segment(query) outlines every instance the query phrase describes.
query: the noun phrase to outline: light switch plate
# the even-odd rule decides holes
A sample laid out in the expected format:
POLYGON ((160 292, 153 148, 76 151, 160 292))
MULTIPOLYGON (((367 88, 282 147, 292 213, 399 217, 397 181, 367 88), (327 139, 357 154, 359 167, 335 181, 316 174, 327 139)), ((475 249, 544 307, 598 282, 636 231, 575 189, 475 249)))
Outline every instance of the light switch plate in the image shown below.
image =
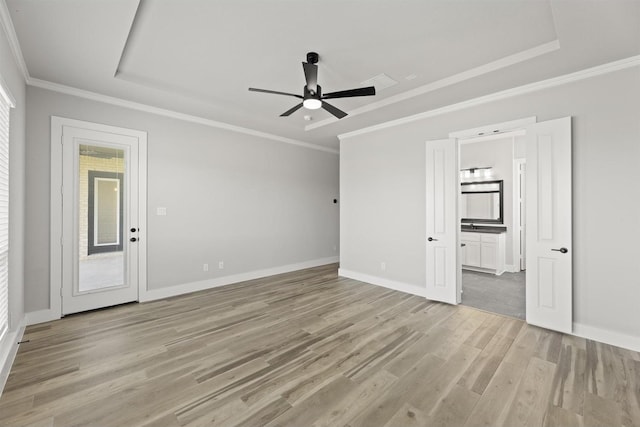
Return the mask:
POLYGON ((167 214, 166 207, 157 207, 157 216, 166 216, 167 214))

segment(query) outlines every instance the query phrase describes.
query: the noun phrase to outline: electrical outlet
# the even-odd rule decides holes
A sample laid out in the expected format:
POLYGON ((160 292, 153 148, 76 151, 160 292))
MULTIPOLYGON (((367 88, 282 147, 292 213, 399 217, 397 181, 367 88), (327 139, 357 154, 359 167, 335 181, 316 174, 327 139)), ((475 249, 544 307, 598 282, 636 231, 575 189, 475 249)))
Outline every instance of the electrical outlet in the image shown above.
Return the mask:
POLYGON ((157 216, 165 216, 167 215, 167 211, 166 207, 157 207, 157 208, 156 212, 157 216))
POLYGON ((381 262, 380 265, 381 271, 386 271, 386 262, 381 262))
POLYGON ((224 269, 224 261, 219 261, 218 266, 219 269, 224 269))
POLYGON ((204 265, 203 263, 203 271, 205 272, 209 271, 209 266, 206 262, 204 265))
POLYGON ((335 244, 333 247, 333 251, 336 252, 337 252, 337 247, 335 244))

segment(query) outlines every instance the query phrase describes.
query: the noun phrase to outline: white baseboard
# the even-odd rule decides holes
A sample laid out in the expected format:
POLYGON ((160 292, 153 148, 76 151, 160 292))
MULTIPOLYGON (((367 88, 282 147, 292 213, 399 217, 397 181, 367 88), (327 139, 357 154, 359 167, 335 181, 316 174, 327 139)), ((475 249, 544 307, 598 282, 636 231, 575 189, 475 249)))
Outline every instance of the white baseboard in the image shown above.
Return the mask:
POLYGON ((339 268, 338 275, 344 277, 353 279, 379 286, 407 293, 424 297, 425 295, 425 290, 421 287, 393 280, 365 274, 345 269, 339 268))
POLYGON ((635 336, 617 332, 606 329, 591 326, 578 323, 573 323, 573 335, 623 348, 638 352, 640 352, 640 336, 635 336))
POLYGON ((25 328, 24 321, 13 331, 9 331, 0 342, 0 396, 1 396, 8 377, 18 349, 18 342, 22 339, 25 328))
POLYGON ((515 265, 506 265, 505 263, 505 271, 513 273, 519 273, 521 270, 519 266, 515 265))
POLYGON ((54 320, 57 320, 61 318, 59 312, 58 314, 54 313, 52 309, 38 310, 40 311, 29 312, 25 314, 25 322, 27 326, 46 322, 54 320))
POLYGON ((164 288, 147 290, 143 295, 140 295, 140 302, 146 302, 185 294, 219 287, 245 281, 257 279, 265 277, 329 264, 339 262, 339 256, 306 261, 299 263, 248 272, 212 279, 182 284, 164 288))

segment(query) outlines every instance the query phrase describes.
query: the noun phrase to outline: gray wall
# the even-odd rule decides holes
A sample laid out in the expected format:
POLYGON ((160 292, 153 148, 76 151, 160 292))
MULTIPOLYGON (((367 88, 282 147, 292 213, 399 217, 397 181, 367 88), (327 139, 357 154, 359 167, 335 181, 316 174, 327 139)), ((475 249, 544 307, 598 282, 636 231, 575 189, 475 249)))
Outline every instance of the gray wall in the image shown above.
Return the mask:
POLYGON ((425 281, 425 140, 445 138, 449 132, 532 116, 541 121, 573 115, 573 151, 574 321, 587 326, 638 336, 640 289, 640 228, 636 225, 640 216, 640 198, 635 190, 637 179, 637 166, 640 159, 640 70, 636 67, 554 88, 352 137, 341 141, 341 268, 422 287, 425 281), (380 269, 380 261, 387 261, 386 272, 380 269))
POLYGON ((148 288, 153 289, 337 256, 339 208, 332 200, 338 196, 338 155, 167 118, 40 89, 29 86, 27 94, 27 251, 30 261, 26 267, 26 308, 27 312, 49 308, 49 233, 50 119, 52 115, 147 131, 148 139, 148 288), (167 207, 167 216, 156 216, 156 207, 167 207), (217 269, 219 260, 224 260, 224 270, 217 269), (203 272, 203 263, 209 263, 209 272, 203 272))
POLYGON ((24 219, 25 211, 25 95, 25 82, 12 54, 4 31, 0 27, 0 75, 16 101, 16 107, 10 110, 10 189, 9 268, 9 296, 10 326, 13 331, 18 327, 24 316, 24 281, 25 223, 24 219))

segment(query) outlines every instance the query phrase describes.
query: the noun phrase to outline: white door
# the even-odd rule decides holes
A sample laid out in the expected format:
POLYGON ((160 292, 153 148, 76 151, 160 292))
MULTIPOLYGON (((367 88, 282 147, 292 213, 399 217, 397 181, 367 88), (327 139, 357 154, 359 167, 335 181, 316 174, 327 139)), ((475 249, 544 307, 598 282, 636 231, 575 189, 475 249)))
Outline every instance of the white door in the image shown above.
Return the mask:
POLYGON ((457 207, 459 188, 458 157, 458 145, 456 139, 427 141, 426 146, 426 290, 425 296, 429 299, 454 304, 459 303, 458 276, 458 244, 459 222, 457 212, 457 207))
POLYGON ((538 123, 527 127, 526 156, 527 161, 526 243, 527 268, 526 279, 526 319, 528 323, 550 329, 568 333, 572 332, 572 192, 571 141, 571 117, 538 123))
POLYGON ((139 211, 139 178, 138 171, 139 151, 138 138, 114 133, 64 126, 62 137, 62 261, 61 311, 64 315, 138 300, 139 216, 145 213, 139 211))

